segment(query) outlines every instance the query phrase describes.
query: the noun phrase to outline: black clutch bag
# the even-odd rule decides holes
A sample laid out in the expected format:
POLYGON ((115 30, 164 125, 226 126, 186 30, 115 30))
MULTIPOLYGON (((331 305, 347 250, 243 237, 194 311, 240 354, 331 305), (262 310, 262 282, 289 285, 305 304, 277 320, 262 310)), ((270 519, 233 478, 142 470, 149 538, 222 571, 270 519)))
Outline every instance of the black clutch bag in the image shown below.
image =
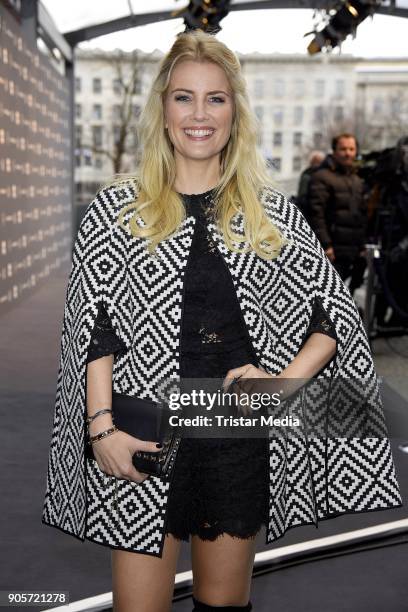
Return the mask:
MULTIPOLYGON (((159 442, 163 444, 163 448, 156 452, 136 451, 133 456, 132 463, 139 472, 160 477, 166 480, 170 479, 181 437, 181 429, 169 426, 169 417, 172 413, 166 404, 123 394, 112 392, 112 411, 113 421, 118 429, 144 441, 159 442)), ((94 459, 92 445, 87 445, 89 456, 94 459)))

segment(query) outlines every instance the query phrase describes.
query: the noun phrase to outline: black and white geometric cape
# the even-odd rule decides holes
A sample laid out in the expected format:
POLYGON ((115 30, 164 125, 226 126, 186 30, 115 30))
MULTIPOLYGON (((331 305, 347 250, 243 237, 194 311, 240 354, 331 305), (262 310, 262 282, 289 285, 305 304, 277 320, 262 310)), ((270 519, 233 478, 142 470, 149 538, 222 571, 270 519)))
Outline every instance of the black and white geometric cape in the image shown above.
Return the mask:
MULTIPOLYGON (((383 414, 378 382, 365 330, 351 295, 323 251, 318 240, 297 207, 278 192, 266 186, 259 197, 269 218, 291 241, 274 261, 261 260, 254 252, 238 253, 229 250, 215 224, 209 220, 208 229, 229 269, 248 331, 261 366, 270 374, 278 374, 294 359, 302 344, 317 299, 334 326, 337 337, 336 356, 319 373, 310 386, 296 397, 288 409, 300 418, 304 435, 272 432, 270 438, 269 523, 265 542, 270 543, 295 525, 310 524, 345 513, 400 507, 401 498, 383 414)), ((87 352, 99 304, 103 302, 118 336, 129 349, 114 360, 113 391, 158 401, 158 386, 164 377, 179 379, 183 278, 196 220, 189 215, 176 233, 157 247, 157 258, 149 255, 143 238, 136 238, 116 223, 118 211, 137 196, 132 183, 102 189, 88 207, 76 239, 65 304, 55 408, 42 522, 80 538, 135 552, 162 556, 167 500, 170 484, 153 475, 140 484, 104 475, 93 460, 85 460, 86 424, 86 368, 87 352), (113 505, 115 479, 117 487, 117 505, 113 505)), ((234 231, 243 234, 243 214, 234 215, 234 231)))

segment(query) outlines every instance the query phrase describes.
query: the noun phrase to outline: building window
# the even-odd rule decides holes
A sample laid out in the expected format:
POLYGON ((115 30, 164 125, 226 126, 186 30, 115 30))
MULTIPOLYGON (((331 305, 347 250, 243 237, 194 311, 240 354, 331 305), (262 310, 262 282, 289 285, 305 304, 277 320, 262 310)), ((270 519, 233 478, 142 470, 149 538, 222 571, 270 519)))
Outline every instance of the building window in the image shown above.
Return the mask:
POLYGON ((294 124, 297 125, 301 125, 303 121, 303 107, 301 106, 295 106, 294 109, 294 124))
POLYGON ((113 128, 113 136, 114 144, 117 145, 119 144, 121 137, 121 126, 119 125, 114 125, 113 128))
POLYGON ((273 118, 275 125, 281 125, 283 124, 284 116, 284 110, 282 106, 277 106, 273 108, 273 118))
POLYGON ((101 93, 102 91, 102 82, 100 78, 93 78, 93 93, 101 93))
POLYGON ((323 79, 319 79, 315 81, 315 93, 316 97, 323 97, 325 92, 325 82, 323 79))
POLYGON ((113 105, 112 111, 113 109, 113 119, 117 121, 121 120, 122 116, 122 106, 120 105, 113 105))
POLYGON ((75 92, 81 92, 81 84, 82 86, 81 78, 79 77, 75 77, 75 92))
POLYGON ((275 157, 273 158, 272 159, 272 165, 277 172, 281 171, 282 161, 280 157, 275 157))
POLYGON ((121 94, 122 90, 122 84, 120 79, 116 78, 112 81, 113 92, 117 95, 121 94))
POLYGON ((88 149, 84 149, 83 152, 84 165, 89 167, 92 166, 92 151, 88 149))
POLYGON ((341 79, 339 79, 335 81, 335 97, 338 98, 343 98, 345 93, 345 81, 341 79))
POLYGON ((81 125, 75 125, 75 147, 80 148, 82 144, 82 141, 83 129, 81 125))
POLYGON ((323 106, 318 106, 314 107, 314 122, 320 124, 324 123, 323 122, 324 112, 323 106))
POLYGON ((102 105, 98 104, 94 104, 93 107, 93 119, 100 120, 102 119, 102 105))
POLYGON ((104 168, 103 167, 103 161, 102 157, 98 156, 95 159, 95 168, 100 169, 104 168))
POLYGON ((258 120, 261 122, 263 121, 264 111, 263 107, 261 106, 255 106, 254 108, 255 114, 258 120))
POLYGON ((283 97, 285 94, 285 83, 283 79, 276 79, 274 82, 274 93, 275 97, 283 97))
POLYGON ((75 118, 80 119, 82 114, 82 108, 81 104, 75 104, 75 118))
POLYGON ((378 98, 374 98, 373 103, 373 113, 376 114, 382 114, 383 112, 383 100, 384 99, 376 97, 378 98))
POLYGON ((131 92, 135 95, 140 95, 142 92, 142 82, 140 78, 138 77, 136 77, 136 78, 133 85, 133 92, 131 92))
POLYGON ((87 201, 90 198, 94 197, 94 195, 100 188, 100 184, 92 182, 77 182, 76 185, 76 191, 78 195, 83 196, 87 201))
POLYGON ((254 94, 255 98, 260 98, 264 96, 264 81, 261 79, 255 79, 254 84, 254 94))
POLYGON ((294 156, 292 162, 292 168, 294 172, 298 172, 301 170, 302 162, 301 157, 299 156, 294 156))
POLYGON ((319 132, 315 132, 313 135, 313 146, 316 148, 323 148, 323 134, 319 132))
POLYGON ((141 108, 140 105, 132 105, 132 115, 135 119, 139 118, 141 112, 141 108))
POLYGON ((294 82, 294 93, 295 97, 303 97, 305 94, 305 81, 302 79, 296 79, 294 82))
POLYGON ((402 108, 401 101, 400 97, 394 97, 390 99, 390 108, 391 114, 395 120, 401 114, 402 108))
POLYGON ((132 148, 137 148, 138 144, 138 137, 137 130, 135 127, 131 127, 128 133, 129 145, 132 148))
POLYGON ((274 132, 273 135, 273 145, 276 146, 281 146, 282 144, 282 132, 274 132))
POLYGON ((92 138, 93 146, 96 148, 101 147, 103 143, 103 141, 102 126, 92 126, 92 138))
POLYGON ((334 109, 334 117, 335 121, 343 121, 344 117, 344 108, 341 106, 336 106, 334 109))
POLYGON ((380 143, 382 143, 383 135, 383 128, 381 127, 375 127, 370 131, 371 137, 374 140, 380 143))
POLYGON ((294 132, 293 137, 293 145, 296 146, 301 146, 302 144, 302 133, 300 132, 294 132))

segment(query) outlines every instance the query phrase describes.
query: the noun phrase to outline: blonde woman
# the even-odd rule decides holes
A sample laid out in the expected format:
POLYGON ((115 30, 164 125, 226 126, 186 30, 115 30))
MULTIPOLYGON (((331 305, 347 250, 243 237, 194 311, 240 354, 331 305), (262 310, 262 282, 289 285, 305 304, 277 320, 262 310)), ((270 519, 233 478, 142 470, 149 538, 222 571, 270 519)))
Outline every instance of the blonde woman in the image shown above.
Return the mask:
MULTIPOLYGON (((357 442, 307 444, 303 438, 295 442, 285 436, 267 439, 182 439, 170 481, 136 471, 131 459, 136 450, 158 452, 155 440, 144 442, 114 427, 112 419, 112 391, 155 401, 161 377, 222 378, 226 387, 233 379, 301 378, 328 381, 355 372, 355 362, 372 381, 361 408, 382 416, 370 351, 357 309, 300 212, 269 184, 269 175, 257 148, 257 129, 237 56, 213 36, 196 31, 180 34, 159 67, 141 119, 140 135, 143 147, 140 173, 102 189, 88 208, 76 241, 65 311, 59 381, 43 522, 112 548, 113 603, 115 612, 164 612, 170 610, 180 541, 191 539, 194 610, 251 610, 250 590, 256 535, 264 524, 268 543, 283 535, 287 528, 340 514, 402 505, 387 437, 379 435, 376 451, 383 461, 371 464, 373 448, 357 442), (332 453, 340 453, 345 465, 359 454, 359 467, 368 483, 377 480, 376 491, 351 496, 333 474, 332 453), (94 459, 84 459, 84 444, 101 433, 102 438, 93 442, 94 459), (386 496, 382 494, 376 471, 387 470, 386 496), (84 417, 92 418, 87 432, 84 417)), ((328 392, 315 398, 327 420, 333 401, 328 392)))

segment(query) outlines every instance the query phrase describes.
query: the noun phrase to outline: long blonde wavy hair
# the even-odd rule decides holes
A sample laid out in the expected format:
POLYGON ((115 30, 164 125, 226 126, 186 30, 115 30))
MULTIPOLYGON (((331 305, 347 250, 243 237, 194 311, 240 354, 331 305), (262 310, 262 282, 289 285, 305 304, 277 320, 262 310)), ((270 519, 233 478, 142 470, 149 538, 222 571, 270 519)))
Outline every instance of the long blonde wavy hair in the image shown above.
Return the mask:
POLYGON ((134 183, 136 199, 122 209, 118 218, 119 224, 124 228, 123 217, 130 209, 135 211, 128 221, 132 236, 148 238, 147 247, 151 254, 159 243, 175 233, 187 215, 182 199, 175 190, 176 168, 173 147, 164 124, 164 105, 173 69, 177 62, 190 59, 199 62, 213 62, 224 70, 231 88, 234 104, 234 114, 230 138, 220 155, 220 181, 215 190, 214 207, 215 219, 229 250, 244 252, 242 243, 248 240, 249 246, 246 250, 253 249, 263 259, 273 259, 278 256, 282 247, 288 241, 268 219, 260 200, 261 191, 267 186, 272 187, 266 164, 257 147, 258 121, 251 109, 245 82, 238 57, 224 44, 212 35, 199 30, 179 34, 171 49, 160 62, 158 73, 153 83, 139 121, 139 138, 142 148, 140 168, 137 175, 120 176, 113 184, 125 181, 134 183), (245 220, 244 235, 236 234, 229 223, 236 212, 242 212, 245 220), (143 228, 137 221, 136 215, 144 221, 143 228), (231 242, 240 243, 237 248, 231 242))

